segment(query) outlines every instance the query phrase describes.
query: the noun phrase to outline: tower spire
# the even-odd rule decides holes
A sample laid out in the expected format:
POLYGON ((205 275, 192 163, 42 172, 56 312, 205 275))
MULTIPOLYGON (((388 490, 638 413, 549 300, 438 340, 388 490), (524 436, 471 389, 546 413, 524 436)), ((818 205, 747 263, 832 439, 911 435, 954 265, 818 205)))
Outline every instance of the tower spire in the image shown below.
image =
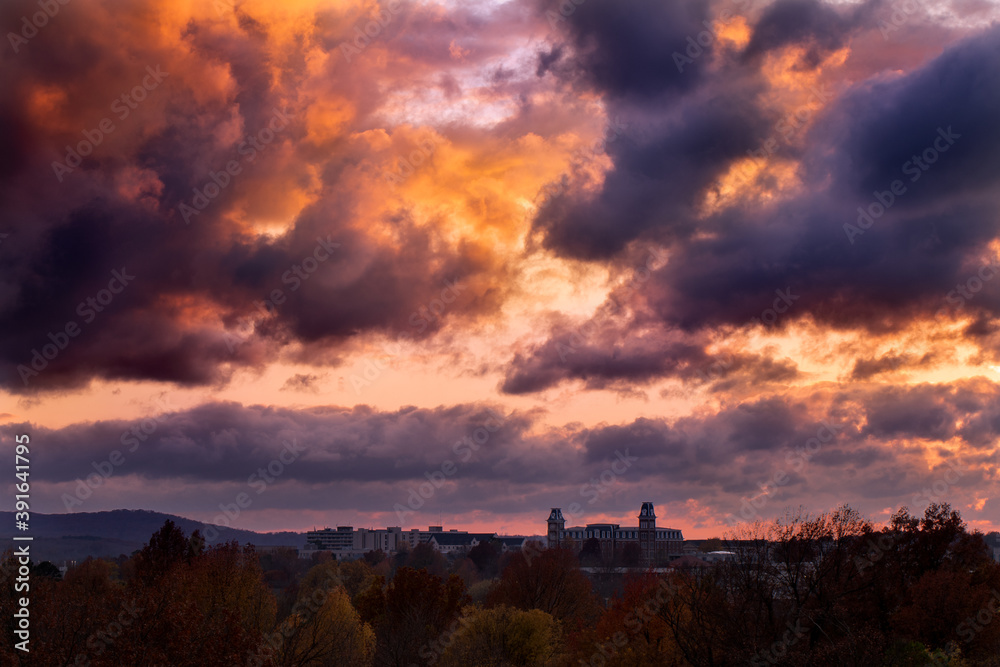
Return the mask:
POLYGON ((561 508, 552 508, 547 522, 548 528, 548 544, 549 548, 561 546, 563 534, 565 527, 565 520, 562 515, 561 508))

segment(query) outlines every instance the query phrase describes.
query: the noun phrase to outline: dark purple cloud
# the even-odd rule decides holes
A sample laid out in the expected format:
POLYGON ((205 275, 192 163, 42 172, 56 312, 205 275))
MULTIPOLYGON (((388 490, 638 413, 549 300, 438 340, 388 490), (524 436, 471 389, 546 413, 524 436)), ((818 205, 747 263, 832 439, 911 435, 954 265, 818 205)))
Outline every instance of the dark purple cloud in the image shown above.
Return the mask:
MULTIPOLYGON (((776 155, 793 151, 800 164, 801 192, 769 207, 737 201, 698 221, 693 214, 697 196, 734 161, 759 146, 775 128, 764 126, 769 114, 751 101, 761 82, 749 62, 719 71, 703 81, 698 90, 679 92, 657 108, 636 100, 611 104, 616 114, 658 118, 607 147, 614 165, 598 195, 583 203, 568 195, 548 201, 534 221, 549 247, 570 256, 623 258, 633 253, 628 243, 645 238, 666 244, 670 258, 639 293, 632 323, 618 326, 617 339, 638 341, 626 352, 614 352, 608 335, 572 358, 556 358, 567 332, 553 329, 549 342, 516 357, 503 388, 516 393, 538 390, 568 379, 584 379, 595 388, 629 375, 640 381, 681 375, 686 362, 697 365, 704 334, 759 321, 778 295, 795 295, 775 324, 780 328, 809 317, 824 327, 865 330, 877 334, 899 331, 921 318, 982 315, 977 334, 1000 310, 998 282, 977 277, 989 260, 983 249, 998 236, 1000 131, 993 120, 1000 112, 1000 30, 993 28, 964 39, 921 67, 903 75, 878 74, 852 85, 819 111, 803 145, 782 143, 776 155), (678 348, 679 330, 694 335, 678 348), (859 207, 874 217, 860 217, 859 207)), ((857 29, 858 15, 826 23, 822 17, 831 10, 810 2, 773 5, 758 23, 751 43, 774 48, 800 40, 817 40, 816 31, 837 35, 817 41, 835 49, 847 30, 857 29), (789 32, 788 17, 801 14, 811 17, 804 25, 789 32)), ((862 363, 855 376, 859 379, 878 369, 862 363)), ((997 345, 981 340, 994 359, 997 345)))
MULTIPOLYGON (((30 53, 6 53, 0 81, 8 92, 0 103, 5 145, 0 199, 4 200, 7 237, 0 247, 0 385, 15 393, 78 388, 95 379, 154 380, 188 385, 221 384, 240 367, 261 367, 295 342, 317 348, 313 358, 338 359, 334 350, 359 333, 376 332, 413 339, 426 339, 450 320, 493 313, 502 296, 495 283, 506 279, 500 263, 470 244, 460 247, 441 243, 434 230, 415 226, 406 210, 392 214, 404 249, 393 247, 359 221, 364 192, 357 186, 371 159, 391 159, 389 148, 378 154, 350 133, 372 129, 368 115, 383 99, 378 82, 361 67, 341 67, 340 38, 354 37, 353 24, 343 18, 331 25, 329 85, 356 105, 356 118, 320 153, 307 136, 310 101, 297 99, 305 73, 305 46, 300 39, 276 56, 267 38, 268 26, 243 12, 234 32, 225 21, 192 21, 174 43, 158 35, 155 25, 142 19, 143 3, 116 4, 119 19, 148 33, 130 34, 128 58, 123 57, 120 35, 103 23, 107 16, 84 5, 66 7, 30 42, 30 53), (258 235, 248 229, 248 200, 263 188, 283 199, 282 185, 313 188, 317 195, 278 238, 258 235), (121 120, 109 104, 144 81, 150 66, 166 74, 121 120), (101 298, 114 272, 124 270, 135 279, 87 319, 86 299, 101 298), (115 126, 76 167, 65 155, 99 128, 103 117, 115 126), (426 313, 456 281, 461 288, 449 294, 448 307, 429 319, 426 313), (65 347, 60 344, 69 324, 76 333, 65 347), (69 163, 71 171, 53 168, 53 162, 69 163), (260 307, 276 293, 281 303, 260 307)), ((451 26, 425 12, 411 17, 408 9, 392 21, 393 32, 424 20, 424 41, 477 22, 470 16, 451 26)), ((3 25, 14 24, 34 3, 5 5, 3 25)), ((361 179, 367 188, 388 188, 383 177, 361 179)), ((420 43, 399 45, 420 52, 420 43)))
POLYGON ((453 511, 455 506, 484 507, 518 496, 515 506, 567 502, 579 499, 579 491, 610 469, 628 483, 603 496, 601 511, 629 511, 643 493, 655 491, 661 502, 682 502, 696 497, 723 513, 781 470, 788 476, 771 502, 774 512, 802 492, 834 502, 845 495, 867 498, 862 509, 873 511, 889 504, 904 504, 941 471, 925 466, 926 447, 937 449, 945 459, 962 459, 962 494, 986 482, 1000 413, 996 384, 970 381, 952 384, 831 391, 802 398, 774 395, 720 408, 719 412, 671 420, 643 418, 620 424, 539 429, 538 415, 504 412, 488 405, 466 404, 444 408, 380 411, 367 407, 294 409, 214 403, 140 420, 87 423, 52 430, 25 424, 3 426, 4 435, 29 430, 34 440, 46 443, 37 453, 37 483, 71 487, 119 452, 123 460, 107 481, 106 493, 134 478, 153 489, 165 482, 225 490, 245 485, 248 476, 269 465, 293 442, 296 460, 282 468, 278 481, 259 507, 307 507, 325 497, 315 508, 349 508, 367 512, 381 493, 385 511, 438 471, 452 470, 423 511, 453 511))
POLYGON ((743 53, 744 57, 754 58, 790 45, 802 46, 807 50, 800 65, 814 68, 828 54, 845 46, 851 34, 865 24, 873 21, 873 9, 880 3, 870 0, 846 11, 816 0, 778 0, 764 9, 759 19, 754 25, 752 36, 743 53))

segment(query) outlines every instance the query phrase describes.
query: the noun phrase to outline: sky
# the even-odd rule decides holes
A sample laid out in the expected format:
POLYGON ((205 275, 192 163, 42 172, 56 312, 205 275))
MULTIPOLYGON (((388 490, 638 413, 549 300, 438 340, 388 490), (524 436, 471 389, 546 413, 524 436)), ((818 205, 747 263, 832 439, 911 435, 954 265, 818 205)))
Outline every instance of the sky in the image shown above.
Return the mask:
MULTIPOLYGON (((879 524, 901 507, 920 514, 930 502, 949 502, 975 530, 1000 529, 1000 4, 983 0, 864 2, 733 0, 285 1, 19 0, 0 7, 0 84, 0 439, 6 449, 18 434, 31 435, 32 511, 51 513, 143 508, 259 531, 430 525, 523 534, 544 534, 549 507, 561 507, 569 525, 608 521, 634 526, 641 502, 654 502, 659 523, 695 538, 724 535, 744 522, 849 505, 879 524)), ((13 484, 5 482, 3 505, 13 510, 13 484)))

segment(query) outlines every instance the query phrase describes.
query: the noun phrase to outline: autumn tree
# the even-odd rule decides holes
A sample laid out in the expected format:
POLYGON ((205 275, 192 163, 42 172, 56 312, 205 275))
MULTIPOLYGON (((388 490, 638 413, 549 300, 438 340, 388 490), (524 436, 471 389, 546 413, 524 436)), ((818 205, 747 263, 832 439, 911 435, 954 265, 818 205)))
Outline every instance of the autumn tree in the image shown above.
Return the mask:
POLYGON ((596 566, 601 564, 602 560, 602 553, 600 540, 596 538, 592 537, 587 539, 584 543, 579 556, 580 563, 586 566, 596 566))
POLYGON ((55 581, 62 581, 62 573, 59 568, 49 561, 43 561, 32 569, 32 577, 36 578, 41 577, 46 577, 55 581))
POLYGON ((715 570, 710 572, 680 573, 671 574, 666 580, 669 586, 669 593, 656 608, 656 615, 670 631, 670 639, 686 663, 696 665, 749 664, 749 653, 753 645, 742 647, 738 645, 741 637, 745 637, 745 629, 735 625, 756 618, 756 610, 749 610, 748 619, 738 618, 734 615, 738 610, 738 602, 727 599, 725 583, 720 580, 719 572, 715 570), (736 653, 736 657, 726 658, 736 653))
POLYGON ((360 560, 346 561, 339 564, 337 575, 339 581, 353 601, 363 591, 368 589, 375 577, 371 567, 364 561, 360 560))
POLYGON ((471 560, 467 557, 456 560, 453 565, 452 573, 459 577, 467 589, 475 585, 481 581, 479 571, 471 560))
POLYGON ((533 555, 530 559, 520 552, 513 555, 502 573, 499 581, 487 599, 487 605, 492 607, 506 605, 525 610, 538 609, 547 613, 559 620, 569 620, 573 622, 585 622, 595 620, 599 613, 590 582, 580 570, 574 555, 567 550, 555 548, 545 550, 533 555))
POLYGON ((205 551, 197 531, 188 539, 169 520, 137 555, 126 587, 139 612, 115 646, 120 664, 169 664, 181 667, 209 664, 233 664, 245 662, 248 655, 259 646, 264 633, 273 627, 275 620, 275 599, 264 583, 258 557, 251 546, 241 547, 234 542, 215 546, 205 551), (192 644, 201 647, 199 653, 191 653, 192 644))
POLYGON ((445 558, 434 546, 427 542, 424 542, 419 544, 408 553, 403 561, 406 567, 425 570, 434 575, 438 576, 442 576, 446 574, 448 569, 448 564, 445 558))
POLYGON ((621 559, 622 566, 632 568, 640 566, 642 561, 642 553, 639 544, 635 542, 627 542, 622 550, 621 559))
MULTIPOLYGON (((0 623, 5 635, 0 642, 0 664, 7 665, 29 664, 75 665, 78 656, 85 659, 89 654, 94 665, 109 664, 106 648, 115 641, 107 632, 126 599, 125 592, 121 584, 112 580, 114 566, 106 561, 89 559, 68 571, 62 582, 46 577, 30 580, 30 615, 36 621, 31 624, 30 655, 14 650, 13 627, 8 625, 13 619, 13 600, 25 596, 25 592, 15 592, 13 577, 0 587, 0 609, 4 613, 0 623), (31 660, 22 662, 21 657, 31 660)), ((17 573, 17 559, 12 559, 13 568, 10 572, 17 573)), ((117 628, 111 627, 110 634, 117 634, 117 628)))
POLYGON ((483 609, 469 606, 459 621, 459 626, 449 638, 439 664, 444 667, 491 666, 514 665, 529 667, 539 667, 550 664, 559 647, 560 632, 558 623, 550 615, 538 610, 520 610, 505 606, 483 609))
POLYGON ((500 550, 494 542, 490 541, 483 541, 478 544, 469 551, 467 557, 475 566, 481 578, 494 578, 498 573, 500 550))
POLYGON ((190 562, 191 558, 200 547, 198 541, 193 545, 180 528, 175 525, 171 520, 166 520, 163 526, 151 536, 150 540, 133 559, 135 574, 144 585, 151 585, 160 577, 167 573, 173 566, 183 561, 190 562))
POLYGON ((358 603, 366 608, 361 618, 367 615, 373 618, 376 634, 375 665, 390 667, 407 667, 418 660, 418 653, 422 647, 428 645, 444 632, 459 615, 462 607, 469 602, 460 579, 452 574, 446 581, 424 570, 400 567, 380 598, 372 589, 361 596, 358 603))
POLYGON ((622 595, 613 599, 596 624, 584 628, 567 639, 570 662, 574 664, 602 664, 608 667, 640 667, 684 664, 681 652, 672 638, 670 629, 660 614, 661 608, 670 602, 673 586, 668 578, 647 572, 626 576, 622 595))
POLYGON ((881 531, 847 506, 815 517, 792 511, 777 521, 747 525, 727 536, 726 548, 737 556, 703 572, 675 576, 676 590, 660 613, 685 660, 694 665, 729 664, 912 664, 926 664, 926 657, 959 645, 963 656, 983 657, 997 653, 1000 625, 973 628, 974 619, 987 605, 992 587, 1000 585, 1000 567, 989 559, 981 536, 967 533, 959 515, 946 505, 930 505, 921 519, 901 509, 881 531))
POLYGON ((370 626, 362 622, 343 587, 333 583, 331 588, 314 587, 309 594, 297 601, 292 614, 281 623, 265 640, 266 645, 273 650, 274 663, 283 667, 332 667, 342 665, 367 665, 371 663, 375 648, 375 634, 370 626))
POLYGON ((711 537, 703 541, 698 550, 704 553, 723 550, 724 545, 722 539, 718 537, 711 537))
POLYGON ((387 556, 382 550, 372 550, 365 553, 363 556, 364 561, 368 564, 373 567, 386 560, 387 556))

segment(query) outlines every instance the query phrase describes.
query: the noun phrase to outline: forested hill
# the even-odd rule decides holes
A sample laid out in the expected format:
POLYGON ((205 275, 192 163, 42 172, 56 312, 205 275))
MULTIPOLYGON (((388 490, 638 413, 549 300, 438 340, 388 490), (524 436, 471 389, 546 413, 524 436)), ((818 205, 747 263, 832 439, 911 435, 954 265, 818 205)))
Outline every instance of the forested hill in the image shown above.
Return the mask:
MULTIPOLYGON (((29 531, 23 532, 16 530, 14 512, 0 512, 0 540, 11 545, 9 538, 16 534, 33 536, 32 556, 34 561, 50 560, 55 563, 65 560, 84 560, 87 556, 100 557, 115 557, 122 554, 129 555, 147 542, 152 534, 161 528, 166 520, 171 520, 189 536, 194 530, 205 531, 205 524, 184 517, 145 510, 121 510, 59 514, 31 514, 29 531)), ((284 545, 300 547, 304 544, 304 534, 293 532, 265 533, 217 527, 219 536, 216 542, 236 540, 241 544, 250 543, 258 546, 271 545, 284 545)))

